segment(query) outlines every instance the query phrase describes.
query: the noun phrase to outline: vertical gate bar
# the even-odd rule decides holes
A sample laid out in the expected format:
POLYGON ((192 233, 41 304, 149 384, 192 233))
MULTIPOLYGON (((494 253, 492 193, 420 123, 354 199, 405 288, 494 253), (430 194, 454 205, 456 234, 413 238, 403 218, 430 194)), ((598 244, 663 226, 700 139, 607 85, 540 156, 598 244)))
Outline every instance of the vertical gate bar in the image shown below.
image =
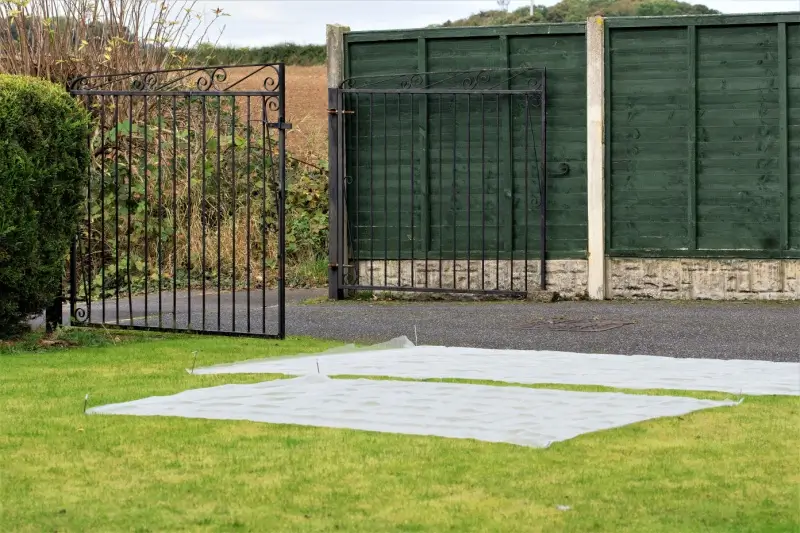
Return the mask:
POLYGON ((388 287, 388 239, 389 227, 388 194, 388 167, 389 163, 388 156, 388 133, 387 128, 388 114, 387 103, 388 95, 383 93, 383 114, 384 118, 383 125, 384 148, 383 161, 383 169, 384 185, 383 189, 384 205, 384 259, 383 263, 384 279, 383 287, 388 287))
POLYGON ((187 325, 188 329, 192 330, 192 282, 191 278, 192 274, 191 225, 192 209, 191 192, 191 143, 192 133, 191 117, 192 113, 191 104, 191 96, 185 96, 187 115, 187 146, 186 153, 187 175, 187 254, 187 325))
POLYGON ((470 290, 471 278, 471 184, 471 95, 469 92, 467 95, 467 122, 466 129, 467 135, 466 184, 467 232, 467 290, 470 290))
POLYGON ((688 78, 687 82, 688 100, 688 112, 689 118, 687 143, 688 147, 688 198, 687 212, 688 250, 697 250, 697 122, 697 31, 696 26, 690 25, 687 29, 688 78))
MULTIPOLYGON (((496 128, 497 150, 496 171, 497 175, 496 192, 496 204, 495 208, 496 218, 496 238, 495 242, 496 252, 496 278, 495 289, 500 291, 500 285, 499 281, 501 240, 500 226, 502 209, 500 209, 501 173, 501 144, 500 140, 501 124, 500 95, 497 95, 496 104, 496 128)), ((513 251, 509 260, 510 267, 509 290, 513 291, 513 251)))
MULTIPOLYGON (((428 138, 429 119, 428 96, 424 94, 420 96, 419 111, 419 128, 420 147, 419 151, 420 163, 419 171, 417 174, 420 187, 420 235, 423 248, 425 263, 425 287, 428 288, 428 254, 430 246, 430 196, 428 138)), ((422 87, 428 87, 429 83, 427 62, 427 41, 425 37, 418 38, 417 63, 418 71, 421 75, 422 87)), ((412 144, 416 136, 416 132, 412 131, 412 144)))
POLYGON ((328 88, 328 138, 329 172, 328 184, 329 196, 329 231, 328 268, 328 299, 339 300, 341 295, 340 284, 340 273, 342 269, 342 263, 339 259, 340 249, 343 244, 340 238, 340 224, 342 204, 340 203, 339 190, 341 178, 339 160, 339 148, 341 131, 339 123, 343 110, 340 105, 339 88, 328 88))
POLYGON ((337 88, 336 97, 336 109, 338 110, 336 122, 338 135, 338 140, 336 148, 337 158, 337 175, 335 192, 339 207, 337 220, 339 245, 336 251, 337 275, 338 290, 336 295, 337 299, 343 299, 345 295, 343 287, 346 283, 345 274, 349 255, 348 226, 349 222, 345 189, 347 178, 347 134, 345 117, 347 110, 345 93, 337 88))
MULTIPOLYGON (((86 248, 88 268, 88 272, 84 272, 87 302, 87 323, 91 324, 92 320, 92 287, 94 278, 92 240, 92 196, 91 192, 92 184, 92 166, 91 161, 87 167, 87 200, 86 204, 87 214, 87 243, 86 248)), ((86 95, 85 105, 88 112, 91 108, 91 99, 90 95, 86 95)), ((87 148, 90 154, 92 153, 92 141, 91 137, 87 136, 87 148)))
POLYGON ((162 98, 160 94, 157 98, 157 143, 157 157, 158 161, 157 174, 158 204, 158 252, 157 254, 158 262, 158 327, 163 329, 162 300, 163 268, 163 201, 162 178, 162 141, 163 135, 162 98))
POLYGON ((114 246, 115 270, 114 274, 115 298, 116 302, 115 317, 116 325, 120 325, 120 321, 119 317, 120 311, 120 299, 119 294, 120 282, 119 267, 120 269, 119 246, 119 161, 120 146, 119 139, 120 135, 119 122, 119 96, 114 94, 114 137, 115 141, 114 160, 114 201, 115 205, 114 234, 115 241, 114 246))
POLYGON ((101 94, 100 117, 100 131, 101 155, 100 186, 101 224, 100 249, 101 271, 101 286, 100 290, 102 323, 105 324, 106 320, 106 251, 106 239, 105 228, 106 224, 105 217, 105 190, 106 172, 105 165, 106 153, 105 144, 106 140, 105 125, 105 96, 101 94))
POLYGON ((231 289, 232 309, 232 331, 236 332, 236 248, 236 209, 237 205, 236 182, 236 141, 235 130, 237 113, 236 106, 236 95, 231 96, 231 148, 230 152, 231 156, 231 191, 232 189, 231 204, 232 240, 232 285, 231 289))
POLYGON ((246 297, 247 307, 247 332, 251 333, 251 276, 252 272, 251 267, 251 196, 252 192, 251 171, 251 96, 246 96, 246 115, 246 181, 246 197, 246 266, 246 289, 247 293, 246 297))
POLYGON ((374 157, 373 153, 374 149, 373 130, 374 93, 370 93, 369 132, 369 148, 370 154, 369 158, 370 192, 370 199, 369 203, 370 207, 370 285, 374 287, 374 229, 375 225, 373 204, 374 200, 374 157))
POLYGON ((452 178, 452 202, 453 212, 452 219, 453 233, 452 250, 453 254, 452 258, 453 264, 453 290, 457 288, 457 208, 457 118, 457 95, 453 93, 453 155, 452 178))
POLYGON ((286 98, 285 83, 285 67, 282 62, 279 66, 279 122, 281 126, 279 130, 279 185, 280 189, 279 200, 279 262, 278 296, 279 300, 279 338, 285 338, 285 221, 286 162, 285 143, 286 131, 283 125, 285 121, 285 103, 286 98))
POLYGON ((546 148, 547 126, 546 73, 544 70, 542 76, 542 86, 540 94, 541 102, 541 129, 540 138, 541 150, 540 195, 541 200, 540 217, 540 290, 546 290, 547 282, 547 265, 546 261, 547 251, 547 153, 546 148))
POLYGON ((148 180, 148 129, 149 113, 147 96, 143 95, 143 130, 144 138, 143 142, 144 148, 143 160, 144 166, 144 202, 145 206, 144 211, 144 315, 145 327, 148 327, 148 317, 149 313, 148 308, 149 295, 148 284, 148 270, 149 252, 148 229, 149 193, 148 180))
POLYGON ((438 100, 438 132, 439 136, 438 143, 438 173, 439 183, 438 187, 439 211, 439 230, 438 234, 439 246, 438 260, 439 270, 439 289, 443 289, 443 234, 444 230, 443 217, 443 206, 444 202, 443 187, 443 95, 440 94, 438 100))
POLYGON ((525 116, 524 137, 524 172, 525 176, 524 185, 524 211, 525 215, 524 236, 524 260, 525 292, 528 293, 528 255, 529 227, 529 212, 530 208, 529 187, 529 145, 528 147, 529 137, 530 99, 530 94, 525 94, 524 99, 525 116))
POLYGON ((222 274, 221 251, 221 236, 222 228, 221 224, 222 212, 221 191, 222 187, 221 168, 221 130, 222 126, 221 121, 221 97, 217 94, 216 101, 216 185, 216 207, 217 229, 217 247, 216 251, 217 263, 216 278, 217 276, 217 331, 221 331, 221 282, 222 274))
POLYGON ((410 239, 411 265, 411 287, 416 287, 415 268, 415 237, 414 233, 415 227, 415 215, 414 211, 415 207, 415 189, 414 184, 416 175, 415 170, 415 152, 414 148, 415 142, 414 115, 414 95, 413 92, 410 96, 410 178, 410 195, 411 233, 410 239))
POLYGON ((126 202, 127 223, 126 227, 127 243, 126 263, 127 289, 129 316, 130 323, 134 325, 132 298, 132 284, 130 267, 131 241, 132 232, 131 227, 132 223, 131 216, 131 205, 133 173, 132 170, 133 166, 132 147, 133 141, 132 137, 133 129, 133 95, 128 95, 128 124, 129 128, 128 133, 128 167, 126 176, 128 188, 126 202))
POLYGON ((481 122, 480 126, 481 130, 481 215, 482 234, 481 237, 482 241, 481 248, 481 290, 485 290, 485 263, 486 259, 485 255, 486 249, 486 167, 485 140, 485 96, 481 92, 481 122))
POLYGON ((76 321, 77 303, 77 287, 78 283, 77 278, 77 256, 78 236, 75 230, 77 228, 73 228, 73 234, 71 240, 70 252, 69 297, 70 321, 70 325, 75 325, 76 321))
POLYGON ((172 211, 173 225, 172 229, 173 243, 173 266, 172 287, 173 329, 177 329, 177 217, 177 124, 178 120, 177 115, 177 96, 172 95, 172 137, 173 141, 172 152, 172 211))
MULTIPOLYGON (((261 275, 262 279, 261 290, 262 303, 261 307, 262 321, 262 334, 266 334, 266 301, 267 267, 266 261, 267 251, 267 243, 266 239, 267 227, 266 222, 267 206, 266 202, 267 188, 266 186, 267 182, 267 123, 268 119, 267 104, 267 97, 261 98, 262 104, 262 115, 261 119, 262 129, 261 156, 262 167, 261 186, 261 198, 262 202, 261 211, 261 250, 262 254, 261 275)), ((270 152, 270 163, 272 163, 271 154, 270 152)))
POLYGON ((779 141, 780 153, 779 158, 780 188, 782 195, 780 214, 781 225, 780 230, 780 240, 779 249, 790 250, 790 243, 789 173, 788 116, 789 112, 788 101, 788 56, 786 23, 781 21, 778 25, 778 79, 779 101, 779 141))
POLYGON ((397 253, 398 271, 397 286, 401 287, 402 257, 402 122, 401 99, 400 93, 397 94, 398 146, 397 171, 397 182, 398 220, 398 242, 397 253))
MULTIPOLYGON (((514 121, 513 114, 514 96, 510 95, 503 98, 504 103, 502 120, 504 124, 499 133, 500 143, 503 147, 503 160, 502 169, 503 177, 498 182, 499 186, 502 182, 505 199, 502 209, 498 204, 498 219, 502 218, 504 249, 508 252, 511 266, 511 278, 513 281, 514 240, 514 216, 516 195, 514 189, 514 145, 513 141, 514 137, 513 131, 514 121)), ((505 68, 511 68, 510 50, 507 36, 500 36, 500 54, 503 58, 505 68)), ((500 88, 507 90, 511 88, 508 75, 506 76, 500 88)), ((498 220, 498 225, 502 221, 498 220)))
POLYGON ((186 319, 188 328, 192 330, 192 97, 187 95, 186 100, 186 319))
POLYGON ((352 264, 355 269, 355 284, 360 286, 360 267, 361 251, 360 240, 361 236, 360 227, 360 199, 361 193, 360 171, 359 167, 360 163, 360 98, 358 93, 354 93, 355 101, 354 105, 355 113, 351 118, 351 125, 354 125, 353 129, 355 140, 354 165, 353 190, 355 209, 355 224, 352 231, 353 245, 353 259, 352 264))
POLYGON ((202 133, 201 142, 202 163, 201 174, 201 279, 201 289, 202 293, 201 300, 201 330, 206 331, 206 298, 207 282, 206 278, 207 266, 207 244, 206 246, 207 232, 206 226, 207 218, 207 203, 206 199, 207 183, 206 157, 207 155, 207 96, 203 95, 201 97, 201 111, 202 115, 201 124, 202 133))

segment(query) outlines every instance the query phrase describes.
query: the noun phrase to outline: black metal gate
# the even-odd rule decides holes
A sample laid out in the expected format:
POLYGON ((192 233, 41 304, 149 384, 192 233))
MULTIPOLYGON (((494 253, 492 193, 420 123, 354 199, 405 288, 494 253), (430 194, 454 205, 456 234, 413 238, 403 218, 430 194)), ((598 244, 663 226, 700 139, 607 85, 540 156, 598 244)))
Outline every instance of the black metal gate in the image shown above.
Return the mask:
POLYGON ((87 179, 85 223, 76 236, 71 254, 68 287, 71 324, 172 330, 234 335, 285 336, 285 207, 285 131, 292 126, 285 123, 285 69, 283 64, 193 68, 83 77, 72 81, 69 92, 82 101, 95 119, 95 129, 88 140, 93 159, 87 179))
POLYGON ((331 295, 341 299, 345 290, 373 290, 524 295, 532 290, 546 288, 547 221, 546 70, 524 66, 512 69, 488 69, 349 78, 329 95, 331 147, 331 295))

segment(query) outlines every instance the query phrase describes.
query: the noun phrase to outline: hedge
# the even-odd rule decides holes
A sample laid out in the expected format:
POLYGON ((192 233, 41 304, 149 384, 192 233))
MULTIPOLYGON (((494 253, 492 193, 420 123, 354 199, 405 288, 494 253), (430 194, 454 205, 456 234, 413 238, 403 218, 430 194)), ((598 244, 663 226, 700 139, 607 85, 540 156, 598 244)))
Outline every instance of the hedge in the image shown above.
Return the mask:
POLYGON ((71 239, 78 228, 85 185, 84 181, 90 160, 87 139, 90 119, 88 113, 62 88, 46 81, 22 76, 0 75, 0 336, 10 336, 23 329, 28 319, 39 313, 59 295, 71 239))

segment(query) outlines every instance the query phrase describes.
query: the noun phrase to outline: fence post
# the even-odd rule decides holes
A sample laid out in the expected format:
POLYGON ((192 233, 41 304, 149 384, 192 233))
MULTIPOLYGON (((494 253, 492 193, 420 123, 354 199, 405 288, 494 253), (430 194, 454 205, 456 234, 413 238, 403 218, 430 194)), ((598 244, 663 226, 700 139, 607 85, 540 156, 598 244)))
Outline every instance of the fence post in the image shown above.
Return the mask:
POLYGON ((588 238, 587 251, 588 265, 587 290, 589 298, 600 300, 606 297, 605 218, 605 118, 605 28, 604 19, 598 16, 589 18, 586 25, 587 95, 587 160, 588 238))
POLYGON ((344 298, 344 293, 340 286, 343 265, 338 260, 348 257, 345 248, 346 242, 342 239, 343 233, 340 223, 344 218, 341 212, 345 203, 341 197, 341 183, 339 153, 339 137, 342 133, 339 129, 339 114, 342 110, 340 104, 340 86, 344 79, 345 66, 344 49, 344 33, 350 31, 348 27, 337 25, 326 25, 327 65, 329 128, 328 166, 329 170, 329 248, 328 293, 329 298, 338 300, 344 298))

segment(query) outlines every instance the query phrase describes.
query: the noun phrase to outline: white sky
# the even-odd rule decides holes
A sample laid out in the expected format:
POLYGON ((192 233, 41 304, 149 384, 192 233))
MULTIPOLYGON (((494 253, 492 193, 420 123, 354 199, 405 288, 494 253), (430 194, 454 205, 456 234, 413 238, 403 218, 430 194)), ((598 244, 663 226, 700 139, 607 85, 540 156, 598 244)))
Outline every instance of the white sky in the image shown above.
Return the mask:
MULTIPOLYGON (((413 28, 422 27, 464 17, 480 11, 499 8, 495 0, 199 0, 197 8, 209 12, 215 8, 220 8, 230 16, 220 19, 211 33, 212 41, 221 31, 220 45, 261 46, 287 42, 302 44, 323 44, 325 40, 325 25, 330 23, 347 24, 353 31, 413 28)), ((792 11, 800 11, 800 0, 705 0, 691 3, 701 3, 725 13, 746 13, 792 11)), ((530 5, 529 0, 511 0, 511 9, 530 5)), ((537 0, 536 4, 553 5, 558 0, 537 0)))

